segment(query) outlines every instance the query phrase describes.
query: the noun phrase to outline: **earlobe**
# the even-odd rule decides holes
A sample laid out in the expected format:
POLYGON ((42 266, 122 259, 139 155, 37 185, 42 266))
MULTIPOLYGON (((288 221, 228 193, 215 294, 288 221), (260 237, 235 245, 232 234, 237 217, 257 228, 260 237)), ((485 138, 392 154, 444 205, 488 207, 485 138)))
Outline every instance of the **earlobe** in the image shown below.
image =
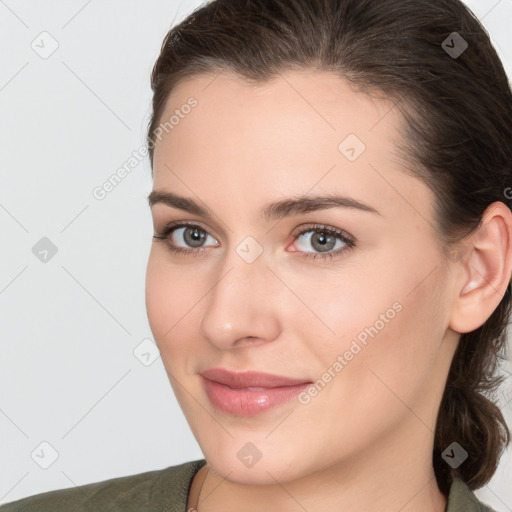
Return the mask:
POLYGON ((512 265, 512 214, 510 210, 504 203, 497 201, 488 206, 483 216, 482 221, 478 229, 468 237, 468 249, 463 258, 456 264, 460 266, 460 279, 455 289, 455 294, 450 323, 450 328, 459 333, 465 333, 473 331, 483 325, 500 303, 506 291, 511 279, 512 265))

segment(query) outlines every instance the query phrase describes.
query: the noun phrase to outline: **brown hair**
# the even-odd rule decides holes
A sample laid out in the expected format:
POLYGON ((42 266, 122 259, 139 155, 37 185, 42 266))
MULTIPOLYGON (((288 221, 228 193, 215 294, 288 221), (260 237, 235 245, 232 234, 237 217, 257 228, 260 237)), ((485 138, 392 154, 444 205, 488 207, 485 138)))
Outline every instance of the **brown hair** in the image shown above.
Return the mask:
MULTIPOLYGON (((496 200, 512 206, 504 192, 511 183, 512 157, 512 95, 506 74, 485 30, 472 12, 457 0, 257 0, 213 0, 197 9, 167 34, 152 72, 153 108, 147 138, 152 165, 155 134, 170 93, 179 81, 200 73, 229 71, 256 84, 273 78, 282 70, 308 68, 335 72, 365 92, 393 100, 404 118, 403 144, 399 146, 411 173, 422 179, 435 193, 437 232, 447 256, 458 240, 478 227, 486 207, 496 200), (464 49, 464 41, 469 46, 459 55, 449 53, 449 48, 464 49)), ((510 432, 493 396, 503 378, 497 375, 498 365, 505 353, 507 328, 511 306, 510 284, 498 307, 479 329, 462 335, 449 372, 437 419, 434 442, 433 463, 439 489, 447 495, 454 475, 460 476, 473 490, 486 484, 495 472, 502 452, 510 440, 510 432), (440 455, 454 440, 468 452, 468 458, 455 470, 440 455)))

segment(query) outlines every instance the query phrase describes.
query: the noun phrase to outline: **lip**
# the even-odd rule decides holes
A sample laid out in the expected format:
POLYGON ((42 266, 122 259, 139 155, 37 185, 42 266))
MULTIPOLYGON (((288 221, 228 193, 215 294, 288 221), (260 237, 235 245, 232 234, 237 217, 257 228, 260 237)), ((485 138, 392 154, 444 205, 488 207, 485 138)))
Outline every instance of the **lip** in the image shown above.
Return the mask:
POLYGON ((213 368, 201 372, 202 380, 205 391, 211 402, 220 410, 229 414, 248 417, 263 413, 288 401, 313 383, 304 379, 296 379, 274 374, 246 371, 248 372, 234 372, 221 368, 213 368))

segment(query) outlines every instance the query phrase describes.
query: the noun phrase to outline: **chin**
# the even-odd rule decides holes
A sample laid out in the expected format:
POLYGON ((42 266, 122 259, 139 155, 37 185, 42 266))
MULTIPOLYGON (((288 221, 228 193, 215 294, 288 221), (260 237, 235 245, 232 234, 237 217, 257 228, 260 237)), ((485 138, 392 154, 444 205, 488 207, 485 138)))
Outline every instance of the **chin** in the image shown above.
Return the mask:
POLYGON ((290 474, 290 468, 282 464, 269 465, 263 466, 261 462, 251 468, 244 468, 237 464, 233 464, 228 462, 217 464, 208 460, 209 465, 219 474, 224 478, 230 482, 242 485, 275 485, 276 481, 280 483, 284 483, 295 479, 299 475, 290 474))
POLYGON ((299 454, 300 450, 289 453, 277 446, 271 446, 269 442, 252 443, 246 440, 237 441, 233 440, 233 449, 217 446, 210 452, 202 450, 210 467, 214 469, 221 476, 231 482, 246 485, 275 485, 277 481, 282 483, 297 479, 307 474, 307 468, 302 468, 301 463, 305 461, 299 454), (215 450, 222 450, 221 452, 215 450))

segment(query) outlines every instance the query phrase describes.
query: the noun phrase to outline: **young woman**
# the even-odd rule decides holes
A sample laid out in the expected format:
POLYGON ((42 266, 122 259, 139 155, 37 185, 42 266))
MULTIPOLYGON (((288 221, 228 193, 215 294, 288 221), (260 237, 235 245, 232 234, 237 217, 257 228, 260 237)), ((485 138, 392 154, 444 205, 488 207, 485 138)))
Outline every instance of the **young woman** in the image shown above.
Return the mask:
POLYGON ((214 0, 198 9, 168 33, 152 74, 153 113, 147 136, 155 182, 149 198, 155 233, 147 270, 146 302, 149 321, 175 395, 206 458, 159 470, 32 496, 0 507, 2 511, 70 510, 225 511, 360 511, 443 512, 490 510, 471 492, 488 483, 511 436, 503 416, 493 400, 509 317, 512 262, 512 95, 504 69, 479 21, 457 0, 214 0))

